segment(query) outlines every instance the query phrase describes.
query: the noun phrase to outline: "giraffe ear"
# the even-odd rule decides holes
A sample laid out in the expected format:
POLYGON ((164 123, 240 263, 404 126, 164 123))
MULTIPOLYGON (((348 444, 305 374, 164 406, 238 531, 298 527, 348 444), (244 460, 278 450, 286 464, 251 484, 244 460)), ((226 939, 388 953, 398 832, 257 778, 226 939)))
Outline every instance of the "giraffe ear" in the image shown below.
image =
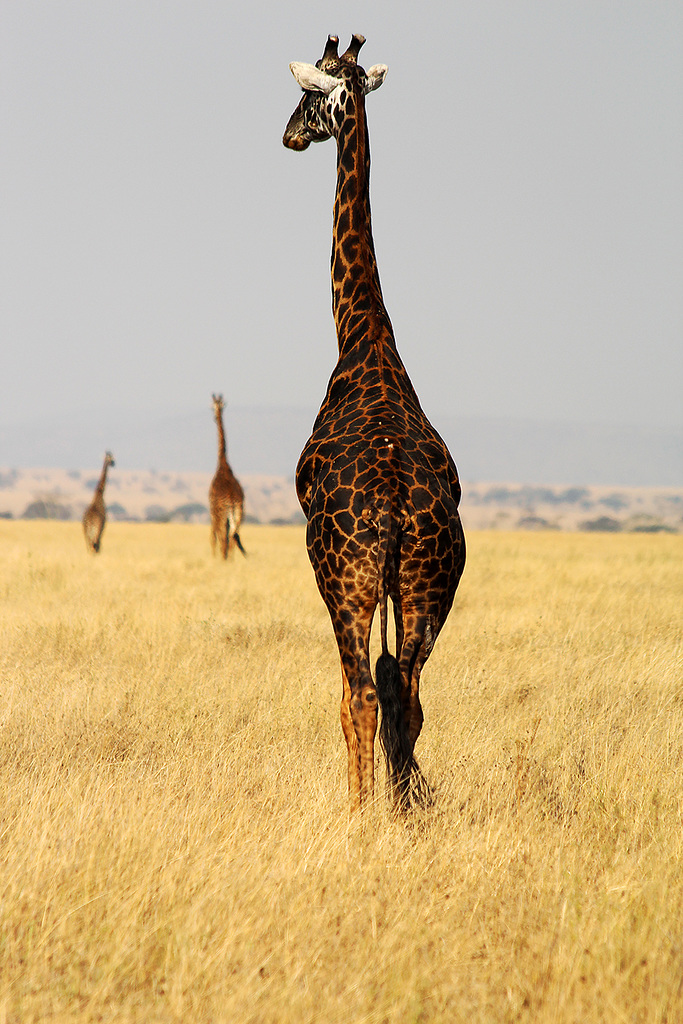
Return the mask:
POLYGON ((366 85, 364 90, 366 94, 375 90, 381 86, 388 72, 388 67, 382 64, 378 64, 371 67, 366 73, 366 85))
POLYGON ((341 83, 341 80, 329 75, 310 64, 298 62, 292 62, 289 66, 291 71, 301 88, 307 91, 316 91, 328 95, 341 83))

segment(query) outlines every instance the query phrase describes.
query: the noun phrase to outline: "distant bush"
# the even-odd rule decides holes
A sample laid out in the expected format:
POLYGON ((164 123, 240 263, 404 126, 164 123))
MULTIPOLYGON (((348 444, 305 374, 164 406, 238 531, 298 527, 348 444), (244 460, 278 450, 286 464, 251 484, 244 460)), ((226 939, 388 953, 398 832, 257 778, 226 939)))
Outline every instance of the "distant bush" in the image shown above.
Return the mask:
POLYGON ((162 506, 158 505, 149 505, 145 510, 145 520, 149 522, 166 523, 170 521, 170 514, 168 510, 162 506))
POLYGON ((542 504, 553 504, 563 500, 551 488, 533 487, 525 486, 520 489, 519 494, 519 498, 525 505, 542 504))
POLYGON ((568 503, 573 504, 581 502, 588 497, 589 493, 587 489, 579 487, 572 487, 558 493, 554 500, 560 503, 568 503))
POLYGON ((551 530, 559 528, 554 524, 542 517, 530 514, 522 517, 519 519, 517 524, 518 528, 529 530, 551 530))
POLYGON ((589 494, 587 488, 573 487, 557 490, 551 487, 546 487, 525 485, 517 487, 496 486, 490 488, 483 494, 477 491, 467 495, 471 501, 484 504, 505 505, 520 507, 529 507, 540 504, 558 505, 563 504, 574 504, 585 501, 589 494))
POLYGON ((652 523, 635 525, 630 532, 641 533, 667 533, 674 534, 677 532, 675 528, 667 524, 659 522, 660 523, 652 523))
POLYGON ((169 520, 175 522, 200 522, 206 520, 209 514, 207 506, 198 502, 192 502, 179 506, 170 513, 169 520))
POLYGON ((599 503, 608 507, 615 511, 619 511, 627 507, 629 503, 628 499, 622 494, 615 492, 600 499, 599 503))
POLYGON ((492 487, 483 495, 481 500, 486 504, 507 504, 512 496, 516 496, 517 491, 515 492, 506 487, 492 487))
POLYGON ((40 498, 30 503, 26 508, 22 515, 23 519, 37 519, 68 520, 72 518, 72 511, 70 506, 64 505, 53 499, 47 498, 40 498))
POLYGON ((106 507, 108 516, 115 520, 124 521, 130 518, 125 507, 118 502, 114 502, 110 504, 108 503, 106 507))
POLYGON ((653 515, 642 513, 630 518, 625 527, 628 532, 653 534, 658 533, 674 533, 678 532, 674 527, 664 523, 661 519, 653 515))
POLYGON ((602 516, 592 520, 585 521, 578 526, 580 530, 588 532, 620 532, 623 528, 621 522, 609 516, 602 516))

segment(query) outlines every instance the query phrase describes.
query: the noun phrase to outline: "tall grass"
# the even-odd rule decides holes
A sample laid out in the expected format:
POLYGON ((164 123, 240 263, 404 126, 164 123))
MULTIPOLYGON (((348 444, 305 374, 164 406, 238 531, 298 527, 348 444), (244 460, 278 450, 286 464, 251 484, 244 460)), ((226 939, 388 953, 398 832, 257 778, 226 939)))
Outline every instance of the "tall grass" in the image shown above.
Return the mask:
POLYGON ((417 753, 437 796, 435 807, 404 822, 391 820, 381 794, 365 822, 348 821, 338 659, 329 621, 314 585, 300 528, 246 527, 247 560, 211 561, 207 527, 109 524, 100 557, 88 557, 77 524, 0 522, 0 1021, 233 1022, 373 1022, 675 1022, 683 1020, 683 666, 682 649, 683 537, 471 533, 468 565, 452 613, 423 675, 424 727, 417 753))

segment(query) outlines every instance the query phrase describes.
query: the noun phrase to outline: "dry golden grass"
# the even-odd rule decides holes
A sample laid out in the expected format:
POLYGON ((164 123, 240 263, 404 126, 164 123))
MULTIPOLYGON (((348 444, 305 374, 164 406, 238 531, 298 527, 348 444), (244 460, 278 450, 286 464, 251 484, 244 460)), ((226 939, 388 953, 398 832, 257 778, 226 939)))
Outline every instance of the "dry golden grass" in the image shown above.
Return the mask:
POLYGON ((347 818, 338 660, 327 615, 315 589, 300 528, 246 527, 243 538, 250 558, 211 562, 208 527, 108 524, 100 557, 88 557, 78 524, 0 522, 0 771, 0 1022, 62 1021, 412 1024, 416 1022, 677 1022, 683 1020, 683 673, 681 636, 683 536, 471 533, 469 563, 451 616, 423 676, 425 726, 418 749, 422 766, 438 793, 435 808, 401 823, 389 819, 381 794, 363 829, 347 818))

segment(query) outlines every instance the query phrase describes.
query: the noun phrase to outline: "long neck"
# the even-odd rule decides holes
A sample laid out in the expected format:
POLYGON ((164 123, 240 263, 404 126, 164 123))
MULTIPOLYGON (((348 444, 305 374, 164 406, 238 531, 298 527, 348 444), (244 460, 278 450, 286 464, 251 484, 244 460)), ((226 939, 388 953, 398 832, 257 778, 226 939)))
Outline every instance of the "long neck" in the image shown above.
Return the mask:
POLYGON ((105 459, 101 472, 97 486, 96 493, 103 494, 105 487, 106 483, 106 479, 109 463, 107 459, 105 459))
POLYGON ((372 236, 369 189, 370 155, 364 96, 356 91, 352 108, 346 118, 337 139, 337 183, 334 207, 332 260, 331 265, 334 315, 340 355, 345 354, 364 337, 370 336, 394 344, 392 327, 383 301, 372 236))
POLYGON ((219 463, 227 461, 227 454, 225 433, 223 423, 223 418, 222 411, 216 409, 216 419, 218 434, 218 459, 219 463))

